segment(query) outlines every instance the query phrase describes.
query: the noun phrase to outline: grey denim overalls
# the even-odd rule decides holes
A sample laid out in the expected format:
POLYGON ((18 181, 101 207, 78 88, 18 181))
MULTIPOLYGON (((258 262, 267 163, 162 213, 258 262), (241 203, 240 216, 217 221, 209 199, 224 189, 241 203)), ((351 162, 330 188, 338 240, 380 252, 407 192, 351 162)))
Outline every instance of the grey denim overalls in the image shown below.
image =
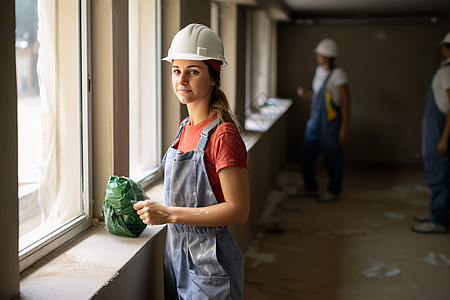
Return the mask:
MULTIPOLYGON (((228 226, 208 227, 202 227, 180 224, 168 224, 164 259, 165 299, 242 299, 244 274, 243 257, 240 249, 228 230, 228 226)), ((202 130, 199 142, 195 150, 183 153, 173 147, 184 126, 189 121, 189 117, 181 123, 179 131, 172 145, 167 151, 163 160, 165 195, 166 206, 191 207, 203 207, 218 204, 209 182, 204 162, 204 150, 210 135, 218 125, 218 119, 214 120, 202 130)))

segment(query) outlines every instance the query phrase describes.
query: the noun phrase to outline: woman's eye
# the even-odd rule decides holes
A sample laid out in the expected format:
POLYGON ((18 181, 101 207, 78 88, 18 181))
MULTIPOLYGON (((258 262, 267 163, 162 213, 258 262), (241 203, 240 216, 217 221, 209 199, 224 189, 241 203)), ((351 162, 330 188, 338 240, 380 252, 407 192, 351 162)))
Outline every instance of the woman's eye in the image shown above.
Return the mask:
MULTIPOLYGON (((191 75, 195 75, 199 74, 199 71, 198 70, 190 70, 186 72, 189 72, 187 73, 191 75)), ((181 70, 177 69, 173 69, 173 74, 179 75, 183 72, 181 70)))

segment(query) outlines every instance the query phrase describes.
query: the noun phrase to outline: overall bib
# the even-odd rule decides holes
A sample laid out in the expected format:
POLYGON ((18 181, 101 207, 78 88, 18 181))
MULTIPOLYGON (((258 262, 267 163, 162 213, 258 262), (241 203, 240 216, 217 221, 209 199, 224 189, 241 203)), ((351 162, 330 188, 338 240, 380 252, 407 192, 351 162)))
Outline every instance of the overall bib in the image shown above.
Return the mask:
POLYGON ((301 168, 305 185, 305 190, 315 192, 318 188, 318 184, 316 179, 315 166, 318 155, 322 152, 326 170, 330 179, 328 190, 335 195, 340 194, 342 190, 343 164, 343 155, 339 139, 339 132, 341 124, 341 109, 332 102, 330 92, 326 90, 327 83, 332 74, 333 70, 330 71, 319 91, 314 96, 311 108, 311 117, 307 122, 301 156, 301 168))
MULTIPOLYGON (((239 247, 228 230, 228 226, 208 227, 202 227, 180 224, 168 224, 164 259, 165 299, 242 299, 244 272, 243 257, 239 247)), ((173 147, 176 141, 188 119, 181 124, 175 141, 166 153, 163 160, 165 195, 166 206, 191 207, 203 207, 218 204, 209 182, 204 162, 204 150, 210 135, 215 129, 218 124, 217 119, 213 121, 202 130, 200 140, 195 150, 183 153, 173 147)))
POLYGON ((450 205, 450 172, 449 153, 446 155, 439 155, 437 152, 437 145, 440 139, 444 129, 447 116, 437 107, 432 87, 433 77, 429 85, 423 118, 422 127, 422 148, 424 165, 425 177, 427 183, 432 193, 430 209, 431 215, 430 222, 445 226, 449 211, 450 205))

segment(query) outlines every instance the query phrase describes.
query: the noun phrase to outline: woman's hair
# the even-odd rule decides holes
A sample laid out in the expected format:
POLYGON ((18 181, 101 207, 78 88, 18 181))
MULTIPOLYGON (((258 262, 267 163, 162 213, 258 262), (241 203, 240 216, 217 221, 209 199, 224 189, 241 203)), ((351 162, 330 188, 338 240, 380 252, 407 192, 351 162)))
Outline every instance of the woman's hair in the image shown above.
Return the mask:
POLYGON ((209 63, 205 62, 208 67, 210 75, 216 84, 212 88, 211 98, 210 105, 210 115, 215 114, 220 122, 218 123, 226 122, 230 122, 234 124, 241 133, 242 131, 242 127, 236 116, 233 111, 232 111, 227 98, 223 91, 220 89, 221 83, 220 75, 209 63))
POLYGON ((333 69, 335 66, 335 59, 336 58, 333 57, 329 58, 329 65, 330 69, 333 69))

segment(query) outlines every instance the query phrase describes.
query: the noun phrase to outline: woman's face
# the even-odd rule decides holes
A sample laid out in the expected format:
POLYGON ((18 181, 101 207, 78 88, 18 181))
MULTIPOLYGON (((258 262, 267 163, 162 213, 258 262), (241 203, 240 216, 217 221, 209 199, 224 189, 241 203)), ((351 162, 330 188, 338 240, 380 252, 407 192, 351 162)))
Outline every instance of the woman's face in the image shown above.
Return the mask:
POLYGON ((215 84, 210 75, 208 67, 206 63, 202 61, 188 60, 174 60, 172 66, 172 82, 173 88, 180 102, 184 104, 189 104, 201 101, 209 104, 212 88, 215 84))
POLYGON ((443 45, 442 46, 442 54, 444 58, 445 59, 450 58, 450 48, 447 48, 445 44, 443 45))
POLYGON ((320 65, 325 65, 329 63, 330 59, 324 56, 317 54, 316 55, 317 63, 320 65))

